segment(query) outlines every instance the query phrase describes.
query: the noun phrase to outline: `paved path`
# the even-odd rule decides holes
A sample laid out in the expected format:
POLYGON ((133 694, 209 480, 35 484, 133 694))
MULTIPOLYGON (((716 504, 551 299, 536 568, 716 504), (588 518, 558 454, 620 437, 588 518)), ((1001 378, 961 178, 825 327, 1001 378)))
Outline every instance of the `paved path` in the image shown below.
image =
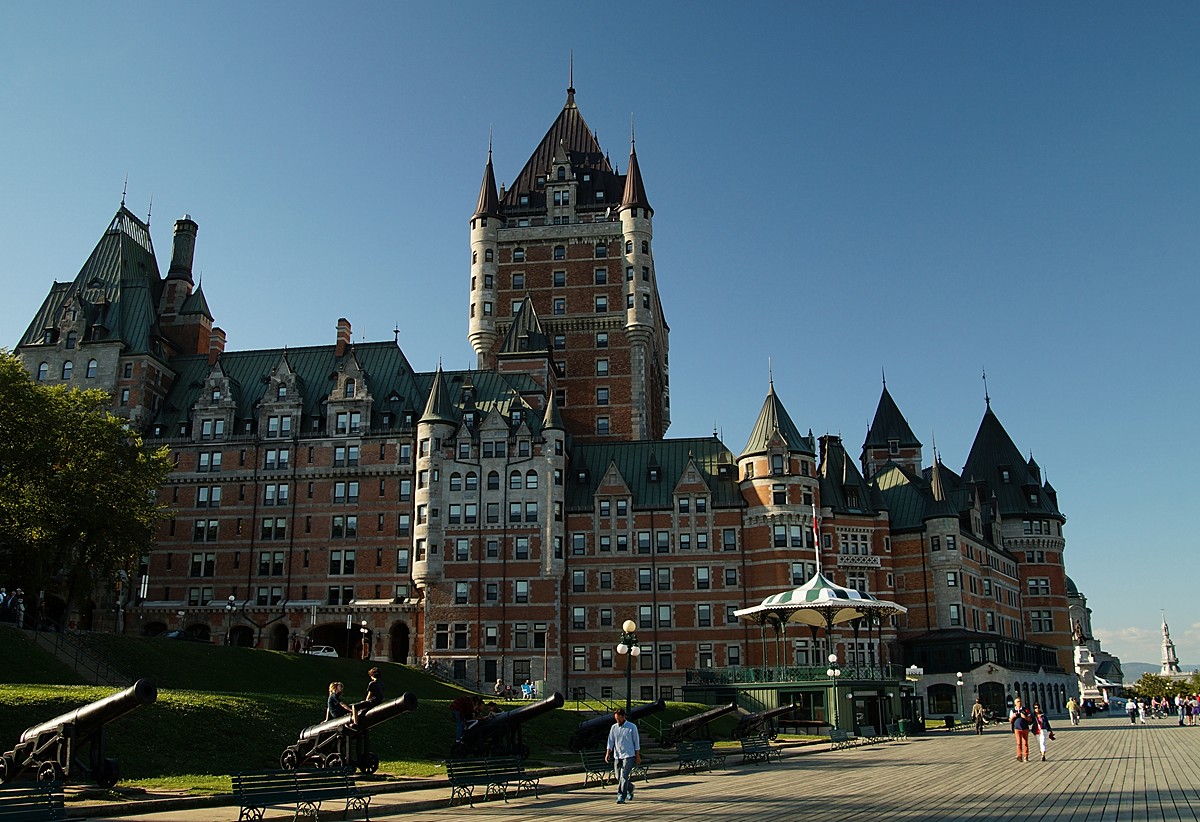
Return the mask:
MULTIPOLYGON (((520 797, 509 802, 477 802, 475 807, 447 808, 448 786, 375 797, 371 820, 538 820, 576 819, 665 820, 836 820, 840 822, 876 822, 880 820, 1006 820, 1070 822, 1121 820, 1200 820, 1200 728, 1178 728, 1172 720, 1156 720, 1145 726, 1130 726, 1127 720, 1097 717, 1076 728, 1060 719, 1047 763, 1038 761, 1035 741, 1033 762, 1016 762, 1012 734, 996 726, 980 737, 969 732, 941 733, 836 752, 823 745, 771 764, 742 766, 738 756, 730 756, 725 772, 677 775, 664 764, 649 783, 638 783, 635 801, 617 806, 613 788, 579 788, 578 776, 549 778, 540 799, 520 797)), ((238 809, 225 807, 103 819, 128 819, 143 822, 233 822, 238 809)))

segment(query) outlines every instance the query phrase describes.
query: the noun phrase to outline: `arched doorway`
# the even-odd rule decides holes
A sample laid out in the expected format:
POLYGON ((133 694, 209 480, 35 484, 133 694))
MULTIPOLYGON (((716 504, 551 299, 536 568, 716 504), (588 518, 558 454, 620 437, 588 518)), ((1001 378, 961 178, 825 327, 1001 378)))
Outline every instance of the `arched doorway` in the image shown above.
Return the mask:
POLYGON ((269 649, 279 651, 288 651, 288 626, 283 624, 277 624, 271 629, 269 641, 269 649))
POLYGON ((155 637, 167 632, 167 627, 165 623, 155 621, 147 623, 143 626, 143 635, 147 637, 155 637))
POLYGON ((978 690, 978 695, 985 708, 1004 715, 1007 711, 1006 702, 1006 696, 1003 683, 994 681, 980 683, 978 690))
POLYGON ((209 626, 204 623, 194 623, 186 629, 187 634, 197 640, 207 642, 211 641, 211 634, 209 626))
POLYGON ((249 626, 243 625, 238 625, 231 628, 230 633, 230 644, 239 647, 252 647, 254 644, 254 632, 249 626))
POLYGON ((328 623, 315 627, 310 634, 310 646, 328 646, 334 648, 340 657, 354 658, 355 652, 354 642, 358 639, 346 629, 345 624, 328 623))
POLYGON ((403 622, 395 622, 391 628, 390 633, 390 640, 391 650, 390 659, 394 662, 405 663, 409 660, 410 648, 410 634, 408 625, 403 622))

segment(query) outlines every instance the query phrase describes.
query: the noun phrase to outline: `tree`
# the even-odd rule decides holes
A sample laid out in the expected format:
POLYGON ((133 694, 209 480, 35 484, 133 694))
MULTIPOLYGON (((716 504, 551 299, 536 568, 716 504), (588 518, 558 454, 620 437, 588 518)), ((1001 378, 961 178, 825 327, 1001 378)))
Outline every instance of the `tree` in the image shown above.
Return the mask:
POLYGON ((167 449, 150 449, 125 421, 108 412, 112 399, 102 391, 43 385, 33 381, 15 356, 0 350, 0 577, 9 587, 20 586, 28 592, 53 591, 67 602, 68 610, 85 602, 99 585, 107 587, 121 571, 131 575, 138 560, 153 544, 155 525, 164 513, 155 501, 155 492, 171 470, 167 449))

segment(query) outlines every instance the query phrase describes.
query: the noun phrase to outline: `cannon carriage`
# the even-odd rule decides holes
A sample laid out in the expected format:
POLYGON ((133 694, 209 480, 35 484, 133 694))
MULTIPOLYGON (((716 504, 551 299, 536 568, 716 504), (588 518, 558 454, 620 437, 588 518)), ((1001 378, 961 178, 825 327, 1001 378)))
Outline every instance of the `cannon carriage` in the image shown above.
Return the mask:
POLYGON ((775 719, 783 716, 793 711, 796 706, 791 704, 740 716, 737 724, 730 733, 730 739, 740 739, 755 735, 763 735, 772 741, 777 737, 778 731, 775 719))
POLYGON ((505 712, 491 715, 469 724, 464 730, 462 738, 454 743, 450 752, 451 758, 506 756, 528 757, 529 749, 522 737, 522 725, 527 721, 562 706, 564 702, 563 694, 556 693, 536 703, 521 706, 505 712))
POLYGON ((282 769, 293 770, 308 765, 320 768, 355 768, 366 774, 374 773, 379 767, 379 756, 370 750, 369 733, 370 729, 399 715, 417 709, 417 698, 407 691, 399 698, 385 702, 360 713, 357 725, 350 715, 328 720, 308 727, 301 731, 296 742, 285 749, 279 758, 282 769))
POLYGON ((674 747, 680 740, 698 738, 702 732, 705 738, 709 738, 708 724, 720 717, 729 714, 737 709, 736 703, 730 703, 675 722, 664 732, 661 742, 663 747, 674 747))
MULTIPOLYGON (((611 713, 606 713, 580 722, 568 743, 571 751, 578 752, 595 747, 604 743, 611 727, 615 722, 615 716, 611 713)), ((643 704, 630 708, 626 719, 635 722, 641 718, 665 710, 666 704, 662 698, 655 702, 643 704)))
POLYGON ((8 782, 26 771, 33 771, 38 781, 64 781, 79 777, 91 779, 102 788, 112 787, 119 779, 118 760, 105 756, 103 726, 139 707, 157 701, 157 688, 151 680, 141 679, 129 688, 25 730, 14 749, 0 754, 0 782, 8 782))

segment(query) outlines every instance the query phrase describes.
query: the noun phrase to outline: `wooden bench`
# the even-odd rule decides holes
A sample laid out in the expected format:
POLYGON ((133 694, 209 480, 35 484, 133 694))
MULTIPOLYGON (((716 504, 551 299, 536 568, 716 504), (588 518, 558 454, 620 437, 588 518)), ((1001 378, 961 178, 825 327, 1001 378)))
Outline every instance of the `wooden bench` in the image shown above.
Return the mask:
POLYGON ((507 802, 508 788, 513 787, 515 796, 522 790, 528 790, 537 796, 539 779, 530 775, 525 769, 522 758, 516 757, 496 757, 490 758, 448 760, 446 764, 448 778, 451 788, 450 805, 457 799, 466 799, 473 808, 474 790, 478 787, 484 787, 484 800, 499 796, 507 802))
POLYGON ((837 728, 832 728, 829 735, 833 750, 837 750, 857 746, 861 741, 848 732, 837 728))
POLYGON ((354 783, 351 771, 336 769, 313 770, 275 770, 237 773, 233 777, 233 792, 239 803, 239 820, 262 820, 266 809, 270 807, 293 808, 293 820, 305 815, 318 820, 322 801, 345 801, 344 815, 348 817, 351 810, 361 810, 368 821, 370 796, 360 793, 354 783))
POLYGON ((770 741, 766 735, 752 735, 740 739, 742 759, 742 763, 753 762, 770 762, 772 758, 781 761, 781 750, 771 745, 770 741))
POLYGON ((40 822, 44 820, 66 820, 67 816, 64 806, 63 786, 61 782, 37 782, 0 788, 0 820, 7 822, 40 822))
MULTIPOLYGON (((604 786, 611 782, 615 784, 616 778, 613 763, 605 761, 605 750, 589 750, 580 752, 585 777, 584 788, 594 783, 604 786)), ((635 763, 631 769, 630 776, 631 781, 636 781, 639 777, 648 782, 649 778, 649 763, 644 760, 641 764, 635 763)))
POLYGON ((702 768, 711 770, 718 766, 724 768, 726 755, 715 752, 713 747, 714 743, 710 740, 680 740, 677 744, 677 749, 679 756, 679 771, 688 770, 695 773, 702 768))

